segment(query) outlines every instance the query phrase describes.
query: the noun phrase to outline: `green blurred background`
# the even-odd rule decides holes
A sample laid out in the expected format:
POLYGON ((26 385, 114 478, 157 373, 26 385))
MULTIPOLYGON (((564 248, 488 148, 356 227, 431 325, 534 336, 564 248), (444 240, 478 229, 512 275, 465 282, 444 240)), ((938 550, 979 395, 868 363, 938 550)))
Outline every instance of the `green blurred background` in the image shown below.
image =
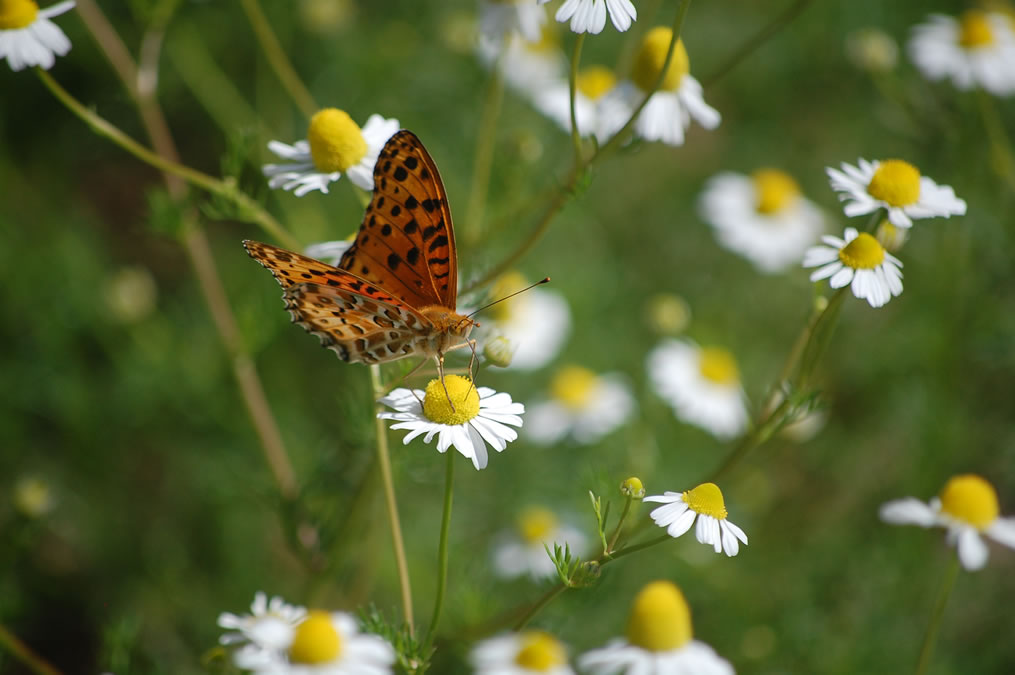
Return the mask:
MULTIPOLYGON (((694 127, 684 148, 638 143, 593 170, 592 187, 570 203, 519 269, 534 279, 548 274, 572 307, 574 330, 557 362, 627 374, 640 404, 633 421, 594 446, 512 444, 480 473, 460 461, 451 534, 450 588, 434 672, 460 671, 471 628, 543 592, 545 585, 495 580, 487 553, 494 538, 529 504, 550 506, 593 532, 588 489, 621 504, 615 485, 635 473, 652 493, 690 488, 721 462, 730 446, 678 421, 647 385, 644 357, 660 338, 645 321, 648 299, 660 292, 680 294, 693 310, 688 336, 727 347, 738 357, 749 398, 757 404, 780 369, 814 296, 805 270, 762 277, 744 260, 721 249, 695 209, 702 184, 719 170, 785 169, 829 212, 836 235, 845 223, 823 168, 862 158, 904 157, 969 202, 968 216, 920 223, 904 250, 906 292, 879 311, 849 297, 819 373, 829 422, 803 445, 779 437, 749 456, 722 485, 731 517, 751 538, 738 557, 715 556, 689 536, 610 565, 596 588, 566 593, 534 621, 582 652, 623 631, 629 600, 645 582, 663 576, 681 585, 692 608, 696 634, 746 673, 892 673, 912 670, 938 587, 952 555, 940 532, 882 525, 876 511, 883 501, 908 495, 930 498, 954 473, 977 472, 996 484, 1004 513, 1015 513, 1015 276, 1012 272, 1012 192, 991 169, 989 148, 974 96, 924 81, 905 58, 879 83, 846 59, 845 37, 862 27, 876 26, 901 41, 931 11, 960 12, 965 3, 860 1, 817 3, 704 94, 724 119, 714 133, 694 127)), ((3 348, 0 358, 0 622, 65 673, 194 673, 227 668, 213 657, 219 611, 244 611, 259 588, 298 604, 352 610, 372 603, 392 621, 401 616, 387 524, 375 471, 368 369, 343 364, 288 322, 275 283, 239 246, 242 238, 271 239, 253 226, 218 217, 213 203, 194 191, 228 295, 290 452, 301 490, 297 505, 282 503, 186 256, 158 173, 92 133, 51 97, 33 74, 0 67, 0 276, 3 348), (32 476, 50 486, 53 510, 30 518, 13 505, 14 486, 32 476), (292 533, 294 523, 311 523, 319 540, 309 551, 292 533)), ((294 65, 320 104, 345 108, 358 122, 375 112, 398 119, 422 139, 440 167, 461 229, 488 74, 461 35, 476 11, 472 2, 302 2, 262 4, 294 65)), ((236 3, 183 2, 167 27, 158 95, 185 163, 212 174, 231 173, 303 242, 344 238, 358 226, 362 207, 343 179, 328 195, 269 193, 259 172, 270 138, 291 142, 305 135, 306 120, 283 92, 236 3)), ((1015 553, 993 545, 988 568, 960 576, 946 613, 932 673, 1003 673, 1015 668, 1014 617, 1015 553)), ((497 126, 487 222, 507 217, 562 179, 571 157, 570 137, 508 90, 497 126)), ((432 605, 444 465, 432 447, 390 436, 419 621, 432 605)), ((75 11, 56 19, 75 46, 50 72, 75 95, 135 138, 145 139, 136 111, 75 11)), ((683 31, 693 73, 703 79, 789 2, 693 2, 683 31)), ((631 34, 607 30, 585 41, 584 62, 617 64, 647 27, 670 23, 675 2, 644 2, 631 34)), ((458 251, 463 279, 479 275, 525 237, 532 223, 523 217, 458 251)), ((100 4, 135 54, 156 8, 138 1, 100 4)), ((551 368, 527 374, 484 369, 483 381, 523 402, 544 394, 551 368)), ((1012 102, 995 101, 1012 134, 1012 102)), ((23 672, 4 651, 0 672, 23 672)))

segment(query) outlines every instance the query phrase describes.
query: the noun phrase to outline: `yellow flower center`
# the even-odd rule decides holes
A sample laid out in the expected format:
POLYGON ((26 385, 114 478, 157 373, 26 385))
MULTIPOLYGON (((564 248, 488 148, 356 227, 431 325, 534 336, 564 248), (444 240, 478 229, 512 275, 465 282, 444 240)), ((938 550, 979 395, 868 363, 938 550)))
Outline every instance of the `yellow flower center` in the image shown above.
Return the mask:
POLYGON ((800 194, 800 188, 796 181, 785 172, 775 169, 759 169, 753 173, 752 177, 754 184, 756 196, 756 210, 762 214, 772 214, 781 211, 796 201, 800 194))
POLYGON ((537 544, 543 542, 557 527, 557 518, 550 510, 539 507, 528 507, 520 514, 517 524, 519 532, 525 541, 530 544, 537 544))
POLYGON ((718 486, 713 483, 705 483, 683 493, 683 499, 690 509, 697 513, 710 516, 723 521, 728 515, 725 508, 723 496, 718 486))
POLYGON ((432 422, 452 426, 464 424, 478 415, 480 407, 480 401, 478 392, 469 379, 458 375, 446 375, 443 384, 440 379, 431 380, 426 388, 423 403, 423 413, 432 422))
POLYGON ((551 395, 571 410, 580 410, 587 405, 593 392, 597 386, 598 378, 593 372, 583 367, 571 365, 564 367, 557 371, 550 385, 551 395))
POLYGON ((291 663, 318 664, 333 661, 340 655, 342 648, 341 638, 335 628, 330 613, 319 610, 313 610, 308 613, 307 618, 296 628, 292 643, 288 649, 291 663))
POLYGON ((690 610, 682 593, 674 584, 668 581, 656 581, 648 584, 638 593, 633 603, 627 629, 627 638, 631 644, 650 651, 668 651, 683 646, 692 638, 692 632, 690 610))
POLYGON ((576 87, 583 95, 592 100, 597 100, 614 86, 616 82, 616 77, 612 70, 600 65, 595 65, 583 69, 577 76, 576 83, 576 87))
POLYGON ((867 233, 861 233, 839 251, 839 258, 842 263, 854 269, 874 269, 884 261, 885 250, 875 238, 867 233))
MULTIPOLYGON (((488 295, 490 303, 504 298, 526 287, 528 281, 520 272, 512 271, 500 276, 493 284, 488 295)), ((508 321, 512 315, 512 311, 516 305, 517 298, 512 298, 498 303, 492 306, 489 311, 494 315, 496 321, 503 322, 508 321)))
POLYGON ((894 207, 901 207, 917 203, 920 196, 920 173, 914 166, 902 160, 893 159, 880 162, 867 188, 868 193, 875 198, 881 200, 894 207))
POLYGON ((38 5, 31 0, 0 0, 0 30, 22 29, 30 25, 35 21, 38 10, 38 5))
POLYGON ((645 494, 645 490, 642 481, 637 477, 629 477, 621 483, 620 490, 623 495, 637 499, 642 498, 645 494))
POLYGON ((977 10, 969 10, 960 17, 959 38, 959 45, 967 50, 992 45, 995 40, 986 12, 977 10))
POLYGON ((940 495, 942 506, 942 512, 982 530, 998 518, 1000 511, 996 491, 990 483, 981 477, 973 474, 953 476, 945 485, 940 495))
POLYGON ((739 382, 739 372, 735 361, 731 353, 724 349, 717 347, 703 347, 700 353, 699 370, 703 378, 716 384, 730 386, 739 382))
MULTIPOLYGON (((650 91, 654 85, 662 70, 673 34, 671 29, 666 27, 657 27, 650 30, 644 38, 636 57, 631 77, 635 84, 644 91, 650 91)), ((689 74, 689 58, 682 41, 678 39, 669 65, 660 88, 667 91, 673 91, 677 89, 684 75, 689 74)))
POLYGON ((315 167, 323 173, 329 173, 346 170, 360 162, 367 154, 367 144, 359 127, 346 112, 335 108, 327 108, 319 111, 311 119, 308 135, 311 154, 315 167))
POLYGON ((566 651, 563 645, 556 639, 547 633, 539 631, 531 631, 521 634, 520 639, 521 646, 515 658, 515 663, 522 668, 538 672, 547 671, 567 663, 566 651))

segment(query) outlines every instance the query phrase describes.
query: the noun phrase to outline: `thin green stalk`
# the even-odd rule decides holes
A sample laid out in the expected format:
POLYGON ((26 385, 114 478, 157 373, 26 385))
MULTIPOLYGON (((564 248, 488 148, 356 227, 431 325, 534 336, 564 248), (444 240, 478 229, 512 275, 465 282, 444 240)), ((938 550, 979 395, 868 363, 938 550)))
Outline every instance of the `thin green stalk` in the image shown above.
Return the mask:
POLYGON ((19 662, 31 671, 39 675, 61 675, 60 671, 36 654, 22 641, 16 636, 7 630, 4 626, 0 624, 0 648, 5 649, 19 662))
POLYGON ((938 594, 925 635, 915 671, 915 675, 925 675, 929 667, 947 603, 959 572, 960 566, 958 558, 956 555, 947 569, 938 594))
POLYGON ((579 166, 583 162, 581 133, 578 127, 576 109, 577 79, 582 49, 586 33, 581 33, 576 36, 570 65, 569 82, 569 106, 571 126, 571 135, 575 153, 575 165, 579 166))
POLYGON ((814 0, 797 0, 749 39, 739 48, 710 75, 702 80, 703 87, 707 88, 715 83, 727 74, 771 38, 797 17, 814 0))
POLYGON ((144 162, 166 173, 182 178, 189 183, 228 200, 237 206, 243 220, 257 224, 286 247, 298 250, 302 247, 298 240, 281 226, 277 221, 254 200, 239 190, 233 183, 218 179, 162 157, 131 138, 77 100, 49 75, 47 71, 36 68, 37 75, 54 96, 96 133, 104 137, 144 162))
MULTIPOLYGON (((399 580, 404 619, 410 636, 415 635, 410 581, 393 480, 388 442, 387 428, 383 420, 375 416, 375 423, 378 465, 380 470, 393 542, 393 549, 399 580)), ((380 367, 376 364, 369 366, 373 392, 375 401, 386 394, 382 387, 380 367)), ((383 411, 383 404, 375 403, 376 412, 383 411)))
POLYGON ((308 118, 317 112, 318 107, 312 96, 299 77, 274 33, 257 0, 241 0, 241 6, 250 23, 256 38, 267 59, 269 64, 279 79, 283 87, 301 110, 308 118))
POLYGON ((485 94, 478 130, 469 198, 465 214, 465 231, 467 244, 471 246, 478 242, 483 232, 483 222, 487 199, 497 133, 497 124, 500 113, 504 90, 504 80, 501 68, 503 51, 495 61, 485 94))
POLYGON ((624 523, 631 509, 631 505, 634 500, 631 496, 627 496, 621 515, 617 523, 615 530, 608 543, 604 555, 608 556, 612 554, 613 549, 621 532, 624 523))
POLYGON ((517 632, 523 629, 533 617, 553 600, 568 588, 562 583, 551 588, 529 608, 519 621, 514 625, 513 630, 517 632))
POLYGON ((432 644, 441 615, 446 588, 448 563, 448 538, 450 526, 453 497, 454 469, 454 451, 447 451, 444 503, 439 543, 437 587, 433 611, 425 642, 428 645, 432 644))
POLYGON ((1011 144, 993 99, 989 93, 979 88, 976 94, 979 109, 990 144, 994 167, 999 176, 1005 180, 1010 188, 1015 190, 1015 159, 1012 155, 1011 144))

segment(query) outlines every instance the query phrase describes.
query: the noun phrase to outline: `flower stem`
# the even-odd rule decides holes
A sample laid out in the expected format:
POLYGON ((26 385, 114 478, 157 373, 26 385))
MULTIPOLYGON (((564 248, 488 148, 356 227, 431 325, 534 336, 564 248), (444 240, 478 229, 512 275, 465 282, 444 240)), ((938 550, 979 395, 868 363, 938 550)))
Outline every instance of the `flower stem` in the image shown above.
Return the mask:
POLYGON ((7 630, 5 626, 0 625, 0 646, 11 654, 15 660, 21 663, 29 670, 39 675, 61 675, 59 670, 54 667, 35 653, 19 638, 7 630))
POLYGON ((631 496, 627 496, 621 515, 617 523, 615 530, 608 543, 603 555, 611 556, 613 550, 621 531, 626 518, 628 516, 633 499, 631 496))
POLYGON ((979 88, 976 93, 977 101, 990 144, 994 170, 1005 180, 1010 188, 1015 190, 1015 159, 1012 155, 1011 145, 993 99, 988 92, 979 88))
POLYGON ((312 96, 299 77, 274 33, 257 0, 241 0, 240 4, 250 23, 256 38, 271 67, 290 96, 306 117, 310 118, 319 108, 312 96))
POLYGON ((446 588, 448 563, 448 537, 450 525, 453 499, 454 467, 454 452, 449 450, 447 453, 444 502, 439 544, 437 587, 433 611, 425 642, 428 645, 432 644, 441 615, 446 588))
POLYGON ((513 628, 515 632, 522 630, 534 616, 558 596, 565 591, 568 587, 562 583, 560 583, 551 588, 532 605, 518 621, 513 628))
POLYGON ((576 104, 577 86, 577 79, 582 49, 586 33, 581 33, 576 36, 570 65, 569 82, 569 107, 571 126, 571 133, 575 154, 575 165, 579 166, 583 162, 581 134, 577 124, 576 104))
MULTIPOLYGON (((413 611, 410 581, 404 545, 397 506, 396 496, 393 482, 387 431, 384 421, 375 415, 375 423, 378 459, 393 542, 393 548, 400 586, 404 618, 410 635, 414 635, 413 611)), ((369 366, 374 398, 379 399, 386 393, 382 387, 380 367, 376 364, 369 366)), ((375 412, 380 412, 383 406, 379 402, 375 404, 375 412)))
POLYGON ((960 567, 958 557, 955 556, 947 569, 938 594, 926 632, 915 671, 916 675, 924 675, 928 670, 946 606, 958 574, 960 567))
POLYGON ((470 195, 465 214, 466 237, 467 243, 471 246, 478 242, 483 231, 483 223, 497 133, 497 125, 504 93, 504 80, 501 68, 503 57, 503 48, 494 63, 492 73, 486 89, 479 123, 470 190, 470 195))

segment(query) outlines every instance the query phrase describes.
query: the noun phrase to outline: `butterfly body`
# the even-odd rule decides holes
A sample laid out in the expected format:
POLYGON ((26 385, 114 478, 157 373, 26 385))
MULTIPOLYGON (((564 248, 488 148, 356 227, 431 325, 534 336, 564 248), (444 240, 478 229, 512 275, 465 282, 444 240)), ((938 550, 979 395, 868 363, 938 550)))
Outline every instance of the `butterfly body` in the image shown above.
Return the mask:
POLYGON ((374 364, 416 355, 436 358, 439 369, 447 352, 466 343, 475 321, 457 312, 457 262, 452 221, 443 185, 433 160, 413 133, 402 129, 386 143, 374 168, 374 192, 355 241, 335 267, 293 252, 259 242, 244 241, 248 254, 269 270, 284 289, 283 299, 293 321, 318 338, 344 361, 374 364))

